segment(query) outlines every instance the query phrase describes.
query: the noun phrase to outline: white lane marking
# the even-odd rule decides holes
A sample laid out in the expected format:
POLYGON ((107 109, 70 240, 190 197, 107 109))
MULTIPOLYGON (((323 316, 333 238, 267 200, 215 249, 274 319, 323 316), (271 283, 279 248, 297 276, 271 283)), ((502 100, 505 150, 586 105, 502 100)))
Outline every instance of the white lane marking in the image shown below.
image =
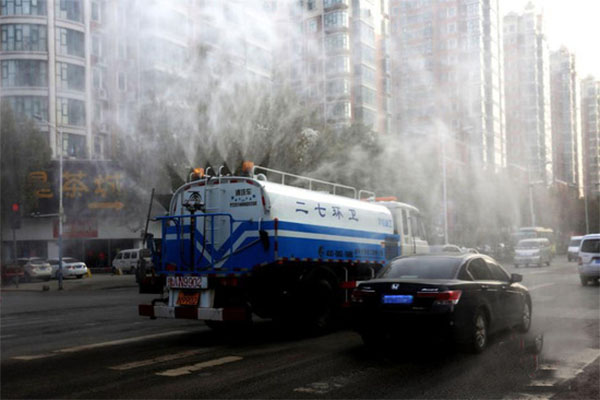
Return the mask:
POLYGON ((15 360, 27 361, 45 358, 56 356, 58 354, 52 353, 48 353, 46 354, 42 354, 26 356, 17 356, 11 358, 15 360))
POLYGON ((0 340, 11 338, 17 336, 13 334, 11 335, 4 335, 0 336, 0 340))
POLYGON ((12 323, 2 323, 2 327, 3 329, 15 327, 19 327, 25 325, 43 324, 51 322, 58 322, 65 321, 62 319, 35 319, 37 320, 22 321, 18 321, 20 322, 15 321, 12 323))
POLYGON ((122 371, 151 365, 159 363, 164 362, 175 360, 188 357, 202 353, 208 351, 207 349, 203 349, 199 350, 192 350, 153 358, 124 364, 109 367, 109 369, 118 370, 122 371))
POLYGON ((351 371, 345 374, 331 377, 325 381, 314 382, 304 386, 293 389, 294 392, 316 394, 324 394, 341 388, 355 381, 355 379, 363 375, 369 371, 373 371, 375 368, 370 367, 364 370, 357 370, 351 371))
POLYGON ((162 337, 186 333, 189 331, 180 330, 178 331, 172 331, 155 334, 136 337, 105 342, 91 344, 78 346, 57 350, 54 352, 63 353, 68 353, 91 349, 104 347, 137 342, 149 339, 158 338, 162 337))
POLYGON ((72 353, 92 349, 118 345, 142 341, 144 340, 157 338, 174 335, 177 335, 190 332, 183 330, 179 330, 177 331, 170 331, 157 334, 136 337, 111 341, 78 346, 55 350, 50 353, 34 355, 15 356, 11 359, 27 361, 54 356, 61 353, 72 353))
POLYGON ((539 289, 546 287, 548 287, 556 285, 556 283, 552 282, 548 283, 545 283, 536 285, 529 287, 528 288, 529 291, 531 291, 539 289))
POLYGON ((156 373, 156 375, 174 377, 183 375, 187 375, 201 370, 207 368, 221 365, 242 360, 242 357, 234 356, 228 356, 221 358, 199 363, 178 368, 174 369, 167 370, 162 372, 156 373))

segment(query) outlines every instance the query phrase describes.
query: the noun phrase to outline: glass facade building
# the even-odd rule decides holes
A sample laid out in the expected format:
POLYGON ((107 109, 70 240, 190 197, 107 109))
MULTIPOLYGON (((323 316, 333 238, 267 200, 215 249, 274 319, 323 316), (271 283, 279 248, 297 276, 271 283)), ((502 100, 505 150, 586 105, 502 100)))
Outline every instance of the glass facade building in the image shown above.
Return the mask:
POLYGON ((88 82, 91 72, 91 61, 85 38, 89 35, 89 16, 91 9, 89 0, 0 0, 0 44, 1 96, 19 116, 39 121, 40 130, 44 133, 55 158, 61 146, 57 132, 53 126, 64 133, 62 147, 66 151, 62 154, 68 158, 85 159, 90 158, 92 152, 91 111, 91 94, 88 82))

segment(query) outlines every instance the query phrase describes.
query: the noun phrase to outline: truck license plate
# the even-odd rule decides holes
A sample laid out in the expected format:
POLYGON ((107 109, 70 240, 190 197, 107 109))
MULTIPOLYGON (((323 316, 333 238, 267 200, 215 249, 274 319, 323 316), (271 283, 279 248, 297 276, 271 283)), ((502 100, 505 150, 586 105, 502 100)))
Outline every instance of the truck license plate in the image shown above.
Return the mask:
POLYGON ((200 294, 199 292, 193 293, 188 293, 181 291, 178 294, 177 306, 178 305, 183 305, 196 306, 198 303, 200 294))

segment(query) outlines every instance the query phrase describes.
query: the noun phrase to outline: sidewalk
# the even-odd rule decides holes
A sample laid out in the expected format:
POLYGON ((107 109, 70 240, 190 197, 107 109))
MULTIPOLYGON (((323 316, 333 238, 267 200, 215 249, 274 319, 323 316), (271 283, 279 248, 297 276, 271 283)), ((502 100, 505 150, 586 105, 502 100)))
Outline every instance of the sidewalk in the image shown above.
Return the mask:
MULTIPOLYGON (((85 277, 81 279, 63 279, 63 291, 90 290, 98 290, 114 288, 134 288, 138 286, 135 280, 135 275, 125 275, 99 274, 89 278, 85 277)), ((58 291, 58 282, 55 278, 49 281, 36 281, 27 283, 21 282, 17 288, 14 284, 2 285, 0 289, 1 292, 35 292, 47 290, 52 291, 58 291)))

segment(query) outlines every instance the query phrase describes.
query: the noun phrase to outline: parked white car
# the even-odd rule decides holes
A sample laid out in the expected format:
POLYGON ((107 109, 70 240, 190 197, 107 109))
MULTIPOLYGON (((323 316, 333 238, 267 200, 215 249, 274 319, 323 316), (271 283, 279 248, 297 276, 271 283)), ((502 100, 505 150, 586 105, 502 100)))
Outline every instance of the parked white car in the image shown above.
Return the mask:
POLYGON ((600 281, 600 234, 589 234, 591 235, 586 235, 582 238, 579 250, 578 261, 578 271, 580 276, 581 284, 585 287, 589 281, 600 281))
POLYGON ((139 265, 140 258, 145 258, 147 268, 151 265, 150 252, 148 249, 140 248, 135 249, 130 249, 119 251, 115 257, 112 263, 113 271, 119 270, 126 273, 135 273, 139 265))
MULTIPOLYGON (((62 272, 63 278, 75 277, 79 279, 88 273, 88 268, 85 263, 74 258, 70 257, 62 257, 63 265, 62 272)), ((52 268, 52 277, 57 279, 57 275, 59 267, 59 259, 49 259, 48 261, 52 268)))
POLYGON ((19 265, 23 267, 24 271, 24 278, 26 281, 30 281, 34 279, 49 280, 51 279, 51 267, 49 263, 45 260, 40 258, 19 258, 17 261, 19 265))
POLYGON ((581 241, 583 237, 584 236, 572 236, 569 243, 567 253, 567 257, 569 262, 572 261, 577 261, 578 257, 579 249, 581 241))

